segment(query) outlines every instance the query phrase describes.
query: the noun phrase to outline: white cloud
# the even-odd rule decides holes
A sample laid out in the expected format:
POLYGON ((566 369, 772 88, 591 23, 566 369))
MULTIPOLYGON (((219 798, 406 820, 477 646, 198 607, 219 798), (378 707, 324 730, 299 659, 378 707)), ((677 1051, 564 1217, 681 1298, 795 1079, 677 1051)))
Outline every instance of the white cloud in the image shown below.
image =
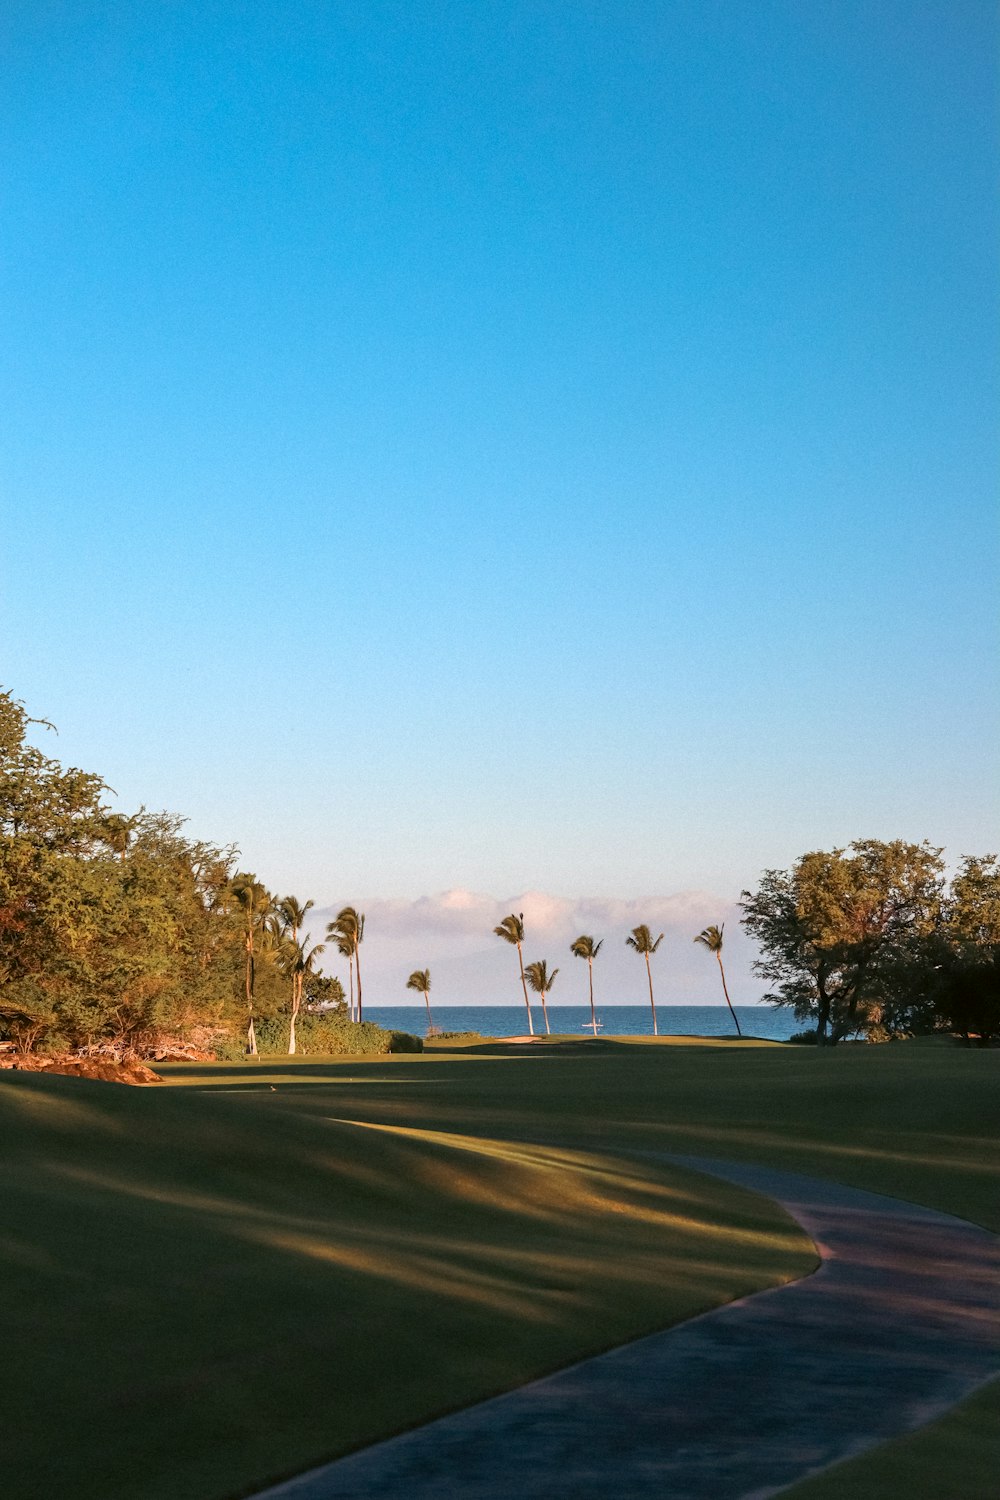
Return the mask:
MULTIPOLYGON (((693 937, 707 924, 725 922, 727 974, 734 1002, 758 999, 762 985, 749 973, 753 950, 739 926, 736 905, 702 890, 646 898, 566 897, 531 890, 502 899, 460 888, 410 900, 378 898, 356 902, 367 915, 363 959, 366 998, 369 1004, 403 1004, 409 1000, 404 979, 413 968, 431 967, 435 999, 439 1004, 516 1003, 522 996, 510 947, 493 937, 493 929, 510 912, 524 913, 526 961, 543 957, 561 970, 552 1003, 583 1003, 586 967, 568 953, 570 942, 584 931, 606 941, 595 968, 595 981, 606 1003, 643 1003, 648 996, 644 964, 624 943, 629 930, 643 922, 666 937, 653 962, 657 1001, 666 1004, 723 1003, 717 966, 693 937)), ((319 935, 340 904, 316 911, 312 930, 319 935)), ((339 973, 344 963, 331 952, 327 953, 327 970, 339 973)))

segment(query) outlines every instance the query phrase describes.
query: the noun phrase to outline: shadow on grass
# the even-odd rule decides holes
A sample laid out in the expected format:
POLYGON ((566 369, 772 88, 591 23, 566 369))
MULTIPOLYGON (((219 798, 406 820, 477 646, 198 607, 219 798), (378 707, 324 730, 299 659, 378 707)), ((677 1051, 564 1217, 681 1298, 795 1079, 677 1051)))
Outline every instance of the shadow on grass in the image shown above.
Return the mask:
POLYGON ((299 1064, 309 1082, 300 1094, 205 1094, 186 1088, 140 1090, 32 1075, 0 1082, 0 1127, 6 1148, 0 1178, 0 1259, 5 1283, 0 1317, 4 1346, 19 1353, 0 1367, 0 1396, 5 1414, 4 1491, 7 1500, 62 1491, 71 1460, 74 1494, 89 1500, 174 1500, 228 1495, 375 1439, 758 1287, 802 1274, 813 1264, 812 1247, 772 1204, 698 1176, 587 1151, 345 1121, 285 1102, 317 1097, 311 1064, 299 1064), (58 1441, 40 1414, 59 1411, 58 1441))

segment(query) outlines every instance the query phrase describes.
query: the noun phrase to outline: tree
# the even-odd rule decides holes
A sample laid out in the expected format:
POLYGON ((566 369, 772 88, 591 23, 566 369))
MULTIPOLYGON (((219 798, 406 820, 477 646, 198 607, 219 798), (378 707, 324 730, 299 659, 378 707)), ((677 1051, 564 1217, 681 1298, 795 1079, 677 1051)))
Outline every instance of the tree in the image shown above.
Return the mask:
POLYGON ((327 925, 327 938, 336 943, 337 951, 343 956, 347 956, 349 961, 349 1018, 353 1021, 355 1008, 354 999, 354 939, 346 938, 342 933, 334 920, 327 925))
POLYGON ((406 989, 414 990, 422 994, 426 1005, 429 1032, 433 1026, 429 1003, 429 991, 431 986, 430 971, 427 969, 422 971, 413 971, 406 982, 406 989))
POLYGON ((314 904, 312 900, 301 903, 293 896, 287 896, 278 903, 275 912, 277 924, 276 936, 281 950, 281 945, 286 945, 282 958, 282 968, 291 981, 288 1054, 294 1055, 296 1051, 296 1025, 302 1002, 302 992, 306 968, 311 968, 316 956, 325 950, 325 945, 319 945, 307 951, 299 936, 307 914, 314 904))
POLYGON ((714 954, 718 962, 726 1002, 730 1010, 738 1035, 742 1036, 740 1025, 729 996, 722 959, 724 924, 720 926, 710 925, 694 938, 694 942, 701 944, 714 954))
POLYGON ((862 1033, 878 1035, 887 1022, 899 1027, 900 975, 913 965, 941 922, 943 884, 941 850, 928 845, 862 839, 845 848, 807 853, 788 871, 766 870, 757 892, 742 892, 743 925, 763 951, 753 968, 773 986, 764 998, 776 1005, 792 1007, 797 1020, 815 1020, 818 1043, 835 1045, 846 1036, 862 1033))
POLYGON ((597 1022, 594 1001, 593 978, 593 961, 603 945, 603 939, 596 942, 592 936, 582 935, 571 944, 571 951, 576 957, 587 959, 589 974, 589 995, 591 1014, 591 1024, 593 1035, 597 1036, 597 1022))
POLYGON ((544 959, 527 965, 524 972, 533 991, 539 994, 543 1011, 543 1016, 547 1035, 551 1034, 547 1015, 546 996, 551 987, 559 970, 555 969, 550 974, 547 969, 547 964, 544 959))
POLYGON ((512 913, 502 919, 499 925, 494 928, 494 934, 517 948, 521 979, 528 1020, 529 1034, 533 1036, 534 1032, 530 1003, 528 998, 522 949, 524 938, 524 930, 523 913, 517 914, 512 913))
POLYGON ((362 1018, 362 984, 360 970, 359 947, 364 938, 365 916, 352 907, 346 905, 328 926, 327 930, 328 936, 338 941, 338 947, 343 943, 353 961, 357 982, 357 994, 356 1011, 353 1018, 360 1022, 362 1018))
POLYGON ((650 956, 656 953, 664 936, 663 932, 653 941, 650 929, 647 924, 639 924, 626 939, 626 944, 644 957, 646 963, 654 1036, 658 1036, 658 1027, 653 992, 650 963, 650 956))
POLYGON ((273 908, 273 899, 264 885, 251 874, 241 873, 234 878, 232 886, 233 894, 242 911, 243 919, 243 938, 246 956, 245 979, 245 989, 247 1024, 247 1052, 254 1057, 258 1053, 254 1014, 254 1003, 256 980, 256 957, 258 940, 264 932, 273 908))

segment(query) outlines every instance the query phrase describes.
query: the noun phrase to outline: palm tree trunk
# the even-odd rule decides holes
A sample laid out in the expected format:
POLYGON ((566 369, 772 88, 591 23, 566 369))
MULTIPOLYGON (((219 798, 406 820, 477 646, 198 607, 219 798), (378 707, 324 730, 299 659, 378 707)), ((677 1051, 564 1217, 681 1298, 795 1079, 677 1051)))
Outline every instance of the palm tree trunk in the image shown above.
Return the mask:
POLYGON ((352 951, 349 955, 349 1016, 350 1021, 355 1021, 354 1004, 354 957, 352 951))
POLYGON ((551 1035, 547 1013, 546 998, 546 992, 541 990, 540 997, 543 1011, 543 1015, 546 1032, 547 1035, 551 1035))
POLYGON ((534 1037, 534 1031, 530 1003, 528 996, 525 976, 524 971, 522 949, 521 944, 517 943, 517 948, 519 959, 521 981, 522 985, 527 1012, 529 1028, 529 1034, 534 1037))
POLYGON ((725 998, 735 1024, 738 1036, 742 1036, 741 1028, 728 994, 723 964, 721 957, 721 952, 717 950, 716 955, 720 970, 725 998))
POLYGON ((593 981, 592 958, 588 958, 589 980, 590 1006, 592 1018, 592 1031, 595 1038, 597 1034, 597 1029, 593 990, 593 981))
POLYGON ((428 1030, 432 1029, 433 1025, 430 1007, 429 1004, 429 994, 425 990, 424 995, 425 1003, 427 1011, 428 1023, 428 1030))
POLYGON ((362 1003, 362 984, 360 972, 360 963, 359 948, 356 941, 355 948, 355 961, 357 976, 357 1014, 356 1018, 359 1023, 363 1020, 362 1003))
POLYGON ((648 953, 645 956, 649 986, 649 991, 653 1023, 653 1032, 654 1036, 658 1036, 658 1027, 653 992, 650 963, 648 953))
POLYGON ((246 977, 246 984, 248 1015, 248 1024, 247 1043, 249 1055, 256 1056, 258 1052, 253 1013, 253 1007, 255 988, 255 966, 252 929, 248 937, 248 957, 246 977))

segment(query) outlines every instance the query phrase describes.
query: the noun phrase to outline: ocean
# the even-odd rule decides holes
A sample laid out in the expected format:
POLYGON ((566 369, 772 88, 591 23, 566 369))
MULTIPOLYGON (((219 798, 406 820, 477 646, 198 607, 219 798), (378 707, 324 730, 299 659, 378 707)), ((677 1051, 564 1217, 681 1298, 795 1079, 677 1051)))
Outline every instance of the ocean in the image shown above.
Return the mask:
MULTIPOLYGON (((475 1031, 489 1037, 527 1034, 527 1018, 525 1006, 431 1006, 434 1025, 444 1031, 475 1031)), ((733 1036, 733 1020, 726 1006, 656 1006, 660 1035, 733 1036)), ((744 1035, 778 1041, 786 1040, 792 1033, 803 1028, 790 1011, 763 1005, 736 1005, 735 1010, 744 1035)), ((652 1035, 652 1019, 649 1004, 597 1006, 597 1014, 603 1036, 652 1035)), ((364 1017, 385 1027, 424 1036, 427 1029, 427 1013, 422 1007, 412 1006, 365 1006, 364 1017)), ((589 1033, 590 1006, 548 1005, 552 1033, 583 1035, 589 1033)), ((531 1007, 536 1034, 544 1034, 544 1022, 540 1005, 531 1007)))

